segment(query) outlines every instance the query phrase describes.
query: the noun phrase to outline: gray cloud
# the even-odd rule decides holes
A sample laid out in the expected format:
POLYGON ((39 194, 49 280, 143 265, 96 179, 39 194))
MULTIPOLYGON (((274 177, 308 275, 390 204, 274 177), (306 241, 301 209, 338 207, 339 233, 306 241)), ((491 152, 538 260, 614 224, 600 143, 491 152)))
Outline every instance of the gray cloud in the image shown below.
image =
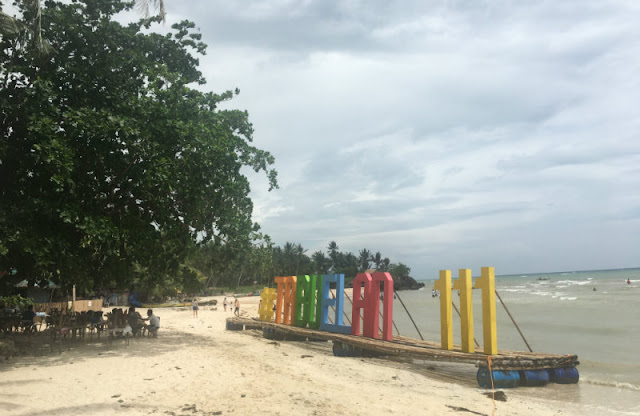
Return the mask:
POLYGON ((242 94, 228 106, 248 110, 256 130, 255 144, 275 154, 282 188, 267 194, 264 179, 251 173, 256 219, 275 242, 298 241, 311 252, 324 249, 332 239, 344 250, 372 249, 412 267, 416 277, 433 277, 439 269, 495 265, 499 274, 638 266, 637 249, 640 245, 640 129, 640 83, 636 78, 640 65, 640 3, 620 1, 515 2, 504 0, 462 1, 260 1, 235 2, 195 1, 168 3, 169 23, 187 18, 199 24, 210 52, 200 62, 211 91, 240 87, 242 94))

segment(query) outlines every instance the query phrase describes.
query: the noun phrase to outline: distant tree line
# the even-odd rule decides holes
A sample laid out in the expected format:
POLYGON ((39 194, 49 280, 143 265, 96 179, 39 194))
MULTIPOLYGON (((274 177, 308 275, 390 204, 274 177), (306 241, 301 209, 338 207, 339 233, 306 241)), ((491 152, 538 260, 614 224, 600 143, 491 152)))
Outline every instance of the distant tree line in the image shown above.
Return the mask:
POLYGON ((216 241, 205 244, 193 250, 188 260, 189 267, 207 287, 234 287, 256 283, 262 285, 273 285, 275 276, 336 273, 344 274, 347 281, 351 281, 358 273, 373 269, 384 272, 389 272, 395 278, 401 279, 409 276, 411 268, 400 262, 392 263, 388 257, 383 257, 379 251, 373 252, 366 248, 360 249, 357 255, 347 251, 340 251, 338 244, 334 241, 330 242, 325 251, 316 251, 308 256, 307 251, 300 243, 286 242, 282 247, 274 245, 267 236, 258 243, 240 248, 234 248, 216 241))

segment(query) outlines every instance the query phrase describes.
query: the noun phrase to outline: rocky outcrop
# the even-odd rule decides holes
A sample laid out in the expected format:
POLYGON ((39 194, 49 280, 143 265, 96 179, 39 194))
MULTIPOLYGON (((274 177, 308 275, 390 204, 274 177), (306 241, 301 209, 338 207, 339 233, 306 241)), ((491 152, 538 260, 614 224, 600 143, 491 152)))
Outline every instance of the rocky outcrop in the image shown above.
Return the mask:
POLYGON ((413 278, 409 276, 393 276, 394 282, 394 288, 396 291, 401 290, 417 290, 425 286, 425 284, 418 282, 413 278))

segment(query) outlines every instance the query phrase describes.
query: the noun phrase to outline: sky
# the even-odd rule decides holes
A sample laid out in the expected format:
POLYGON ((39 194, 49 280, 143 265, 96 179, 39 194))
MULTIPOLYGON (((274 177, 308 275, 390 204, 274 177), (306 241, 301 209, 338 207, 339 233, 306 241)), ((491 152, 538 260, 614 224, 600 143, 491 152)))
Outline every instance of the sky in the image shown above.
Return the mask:
POLYGON ((207 56, 200 56, 200 68, 208 82, 201 89, 218 92, 240 88, 241 94, 226 105, 247 111, 255 128, 254 145, 275 155, 280 188, 269 192, 265 175, 245 170, 251 181, 254 219, 278 246, 288 242, 301 243, 309 255, 336 240, 340 250, 355 253, 364 248, 411 267, 413 278, 436 278, 439 269, 471 268, 476 276, 482 266, 495 266, 497 275, 561 271, 640 267, 640 23, 640 0, 573 0, 528 2, 511 0, 374 0, 364 1, 342 0, 165 0, 168 21, 158 31, 167 31, 171 24, 187 19, 195 22, 208 46, 207 56))
POLYGON ((205 89, 218 92, 238 87, 242 93, 228 106, 247 110, 255 129, 254 145, 275 155, 280 188, 269 193, 265 176, 246 172, 251 180, 255 219, 278 246, 288 241, 302 244, 309 255, 336 240, 340 250, 356 253, 363 247, 410 266, 415 278, 434 278, 440 269, 471 268, 475 276, 482 266, 492 266, 501 274, 640 267, 640 1, 576 0, 526 2, 502 0, 436 1, 329 1, 263 0, 235 2, 211 0, 166 1, 168 25, 184 19, 195 21, 209 50, 199 63, 207 82, 205 89))

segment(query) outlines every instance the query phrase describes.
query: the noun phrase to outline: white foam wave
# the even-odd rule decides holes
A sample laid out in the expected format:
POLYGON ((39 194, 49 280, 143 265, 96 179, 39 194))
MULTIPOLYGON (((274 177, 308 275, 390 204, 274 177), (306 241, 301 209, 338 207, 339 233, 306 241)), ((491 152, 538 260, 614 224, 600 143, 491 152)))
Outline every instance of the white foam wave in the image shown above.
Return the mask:
POLYGON ((588 280, 584 281, 568 280, 564 280, 556 282, 559 285, 568 285, 566 286, 573 285, 579 285, 579 286, 591 284, 592 283, 588 280))
POLYGON ((577 297, 560 297, 561 300, 568 300, 570 301, 577 300, 577 297))
POLYGON ((580 381, 588 384, 611 387, 635 391, 640 391, 640 386, 638 385, 627 382, 620 382, 613 380, 607 380, 593 379, 581 375, 580 381))
POLYGON ((504 292, 515 293, 529 293, 529 291, 527 290, 512 288, 507 288, 506 289, 502 289, 500 290, 504 292))

